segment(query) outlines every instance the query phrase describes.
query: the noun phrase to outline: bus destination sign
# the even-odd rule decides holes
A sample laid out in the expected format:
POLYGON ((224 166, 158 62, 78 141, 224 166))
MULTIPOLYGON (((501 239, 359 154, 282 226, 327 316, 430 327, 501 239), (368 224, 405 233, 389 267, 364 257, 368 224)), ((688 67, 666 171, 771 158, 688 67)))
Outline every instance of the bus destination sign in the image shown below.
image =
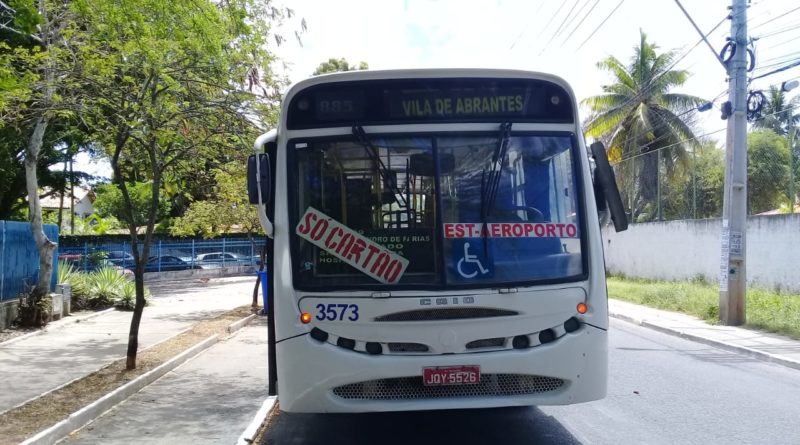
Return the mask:
POLYGON ((526 90, 519 88, 501 90, 480 90, 417 92, 408 92, 402 91, 390 96, 390 115, 394 117, 414 119, 437 117, 441 118, 488 117, 524 116, 528 105, 526 90))
POLYGON ((481 122, 492 121, 574 123, 573 109, 569 94, 561 87, 545 80, 525 79, 493 79, 470 78, 466 79, 408 79, 356 81, 333 83, 310 87, 291 98, 287 123, 289 129, 301 129, 339 126, 441 122, 481 122))

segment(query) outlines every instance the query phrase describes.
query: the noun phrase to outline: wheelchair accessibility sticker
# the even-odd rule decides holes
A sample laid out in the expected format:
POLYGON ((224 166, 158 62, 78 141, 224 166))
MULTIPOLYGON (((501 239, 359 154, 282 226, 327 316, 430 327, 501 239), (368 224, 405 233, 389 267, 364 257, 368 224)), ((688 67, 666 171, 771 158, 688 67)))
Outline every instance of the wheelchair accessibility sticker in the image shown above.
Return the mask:
POLYGON ((456 265, 456 270, 460 276, 466 279, 474 278, 479 276, 482 277, 490 273, 490 269, 487 268, 488 264, 486 258, 482 258, 482 252, 480 248, 470 244, 470 242, 463 242, 463 248, 459 249, 454 248, 454 254, 458 259, 456 265))

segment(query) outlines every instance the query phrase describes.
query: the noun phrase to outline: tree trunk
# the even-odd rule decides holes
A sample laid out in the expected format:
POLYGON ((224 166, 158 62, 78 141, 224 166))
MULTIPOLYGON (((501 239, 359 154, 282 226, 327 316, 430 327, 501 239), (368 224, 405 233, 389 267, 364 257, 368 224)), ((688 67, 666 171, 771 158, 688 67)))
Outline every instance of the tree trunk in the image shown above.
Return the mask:
POLYGON ((41 115, 37 120, 26 150, 25 157, 26 185, 29 201, 29 219, 31 223, 31 231, 39 253, 39 271, 37 283, 28 297, 27 308, 31 312, 23 316, 23 321, 38 326, 46 324, 48 318, 47 314, 43 313, 41 302, 49 292, 53 265, 53 256, 56 246, 44 233, 41 206, 38 194, 38 187, 37 168, 39 155, 43 141, 43 137, 48 124, 48 119, 41 115))
POLYGON ((144 294, 144 287, 143 274, 144 268, 142 263, 146 263, 146 255, 143 262, 137 262, 134 278, 136 291, 136 298, 129 333, 129 338, 126 357, 126 369, 131 370, 136 368, 136 363, 138 348, 138 333, 145 303, 144 294))
POLYGON ((648 214, 648 220, 655 220, 657 211, 658 175, 658 152, 651 152, 642 156, 642 165, 640 177, 641 198, 644 202, 642 207, 645 207, 648 214))

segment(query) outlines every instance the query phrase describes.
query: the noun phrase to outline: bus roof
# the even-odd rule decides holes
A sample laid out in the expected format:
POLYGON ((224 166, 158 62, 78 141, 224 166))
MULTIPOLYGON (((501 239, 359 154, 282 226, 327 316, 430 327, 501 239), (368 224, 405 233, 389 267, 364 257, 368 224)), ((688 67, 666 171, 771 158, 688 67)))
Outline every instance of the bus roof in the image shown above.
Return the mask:
POLYGON ((577 106, 572 90, 562 78, 548 74, 515 70, 477 69, 427 69, 417 70, 353 71, 312 77, 293 85, 284 97, 282 116, 288 129, 303 129, 357 125, 498 121, 507 122, 575 123, 577 106))

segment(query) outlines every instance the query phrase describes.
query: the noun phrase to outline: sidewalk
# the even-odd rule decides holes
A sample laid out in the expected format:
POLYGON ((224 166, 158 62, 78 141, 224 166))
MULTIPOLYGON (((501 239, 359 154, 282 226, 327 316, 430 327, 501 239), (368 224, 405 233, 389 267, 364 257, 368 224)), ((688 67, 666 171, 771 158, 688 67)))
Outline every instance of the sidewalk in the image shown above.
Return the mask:
MULTIPOLYGON (((113 361, 125 357, 132 312, 109 311, 77 323, 69 321, 69 317, 39 334, 11 341, 7 344, 0 344, 0 373, 3 377, 6 391, 0 391, 0 413, 24 402, 91 373, 113 361)), ((164 282, 149 286, 153 295, 152 305, 145 308, 140 328, 139 339, 140 350, 169 338, 198 322, 250 303, 255 277, 242 277, 164 282)))
POLYGON ((609 316, 624 320, 649 328, 730 351, 800 370, 800 341, 779 335, 736 327, 709 324, 704 321, 688 315, 650 308, 609 298, 609 316))
POLYGON ((64 443, 93 444, 201 444, 233 444, 251 421, 267 395, 267 325, 265 317, 259 317, 232 337, 216 345, 169 373, 98 418, 92 423, 69 437, 64 443))

